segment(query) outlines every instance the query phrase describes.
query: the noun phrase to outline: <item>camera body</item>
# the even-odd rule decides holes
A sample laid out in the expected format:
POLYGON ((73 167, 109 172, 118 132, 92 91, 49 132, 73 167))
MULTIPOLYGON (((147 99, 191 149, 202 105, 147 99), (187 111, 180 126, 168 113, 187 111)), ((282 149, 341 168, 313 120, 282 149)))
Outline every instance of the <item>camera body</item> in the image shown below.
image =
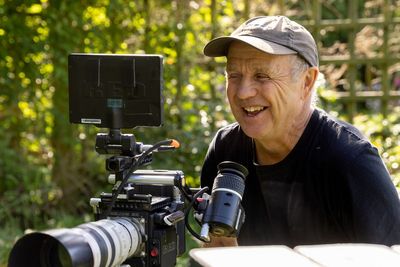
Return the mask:
MULTIPOLYGON (((107 216, 106 212, 111 204, 112 193, 102 193, 99 198, 92 198, 90 202, 94 209, 95 219, 98 220, 109 218, 127 218, 139 225, 142 242, 139 246, 139 250, 134 256, 127 259, 126 263, 132 266, 175 266, 176 258, 185 252, 185 227, 183 217, 184 200, 178 188, 174 185, 174 181, 180 182, 184 179, 182 171, 146 170, 138 170, 131 175, 125 188, 123 193, 119 194, 116 201, 112 207, 111 211, 107 216), (175 214, 177 217, 173 220, 179 220, 176 224, 171 221, 166 222, 167 218, 172 218, 175 214)), ((110 175, 109 181, 113 181, 113 175, 110 175)))
MULTIPOLYGON (((10 254, 9 261, 9 267, 31 266, 36 267, 98 267, 102 266, 169 267, 175 266, 177 257, 185 252, 185 241, 184 206, 183 197, 175 184, 182 184, 184 180, 183 173, 179 171, 149 170, 136 170, 129 178, 122 191, 117 196, 115 192, 109 193, 101 193, 99 197, 89 199, 94 211, 95 220, 69 229, 53 229, 41 232, 35 232, 25 235, 16 242, 10 254), (116 196, 116 200, 112 200, 116 196)), ((115 182, 114 192, 121 182, 115 180, 115 174, 109 175, 109 181, 115 182)))
MULTIPOLYGON (((184 179, 182 171, 162 170, 138 170, 132 174, 122 192, 118 195, 117 199, 113 205, 109 214, 106 214, 112 203, 112 193, 102 193, 99 198, 92 198, 90 202, 94 209, 95 219, 100 220, 110 218, 126 218, 136 224, 140 237, 137 250, 133 256, 128 258, 124 263, 133 266, 175 266, 176 258, 185 252, 185 227, 183 219, 184 200, 179 190, 173 183, 181 182, 184 179)), ((111 182, 115 180, 113 175, 110 175, 109 180, 111 182)))

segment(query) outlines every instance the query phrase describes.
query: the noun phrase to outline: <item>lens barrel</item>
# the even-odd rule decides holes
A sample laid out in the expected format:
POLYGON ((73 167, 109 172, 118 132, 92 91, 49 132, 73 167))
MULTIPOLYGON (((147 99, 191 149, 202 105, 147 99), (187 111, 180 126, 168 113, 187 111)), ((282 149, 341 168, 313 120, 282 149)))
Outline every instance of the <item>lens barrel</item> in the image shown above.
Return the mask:
POLYGON ((27 234, 18 240, 11 251, 8 264, 9 267, 20 267, 24 266, 43 267, 77 267, 118 266, 131 256, 140 255, 143 229, 139 222, 134 219, 122 218, 112 218, 86 223, 70 229, 57 229, 27 234))
POLYGON ((218 166, 218 173, 214 181, 212 190, 210 200, 203 218, 203 223, 209 224, 209 232, 216 236, 236 236, 244 219, 244 212, 241 206, 241 202, 245 187, 245 179, 248 174, 248 170, 240 164, 229 161, 223 161, 218 166))

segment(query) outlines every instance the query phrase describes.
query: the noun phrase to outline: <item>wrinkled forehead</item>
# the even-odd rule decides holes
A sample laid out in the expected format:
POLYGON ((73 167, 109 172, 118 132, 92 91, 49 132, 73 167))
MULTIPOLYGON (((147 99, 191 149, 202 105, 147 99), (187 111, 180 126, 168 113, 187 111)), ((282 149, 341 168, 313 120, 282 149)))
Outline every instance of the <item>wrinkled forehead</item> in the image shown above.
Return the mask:
POLYGON ((228 70, 236 69, 244 67, 249 68, 268 68, 271 66, 273 66, 273 62, 269 60, 262 59, 258 58, 245 58, 235 57, 231 57, 227 59, 226 68, 228 70))

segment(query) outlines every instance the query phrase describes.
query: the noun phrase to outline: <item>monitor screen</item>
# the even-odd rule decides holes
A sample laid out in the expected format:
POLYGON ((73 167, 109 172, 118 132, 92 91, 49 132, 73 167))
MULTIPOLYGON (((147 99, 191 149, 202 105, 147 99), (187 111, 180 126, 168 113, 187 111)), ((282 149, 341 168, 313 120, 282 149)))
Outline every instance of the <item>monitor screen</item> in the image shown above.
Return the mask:
POLYGON ((69 55, 68 61, 69 87, 69 114, 71 123, 88 124, 103 128, 120 129, 133 128, 137 126, 161 126, 163 118, 163 103, 162 98, 163 74, 162 55, 110 54, 89 54, 75 53, 69 55))

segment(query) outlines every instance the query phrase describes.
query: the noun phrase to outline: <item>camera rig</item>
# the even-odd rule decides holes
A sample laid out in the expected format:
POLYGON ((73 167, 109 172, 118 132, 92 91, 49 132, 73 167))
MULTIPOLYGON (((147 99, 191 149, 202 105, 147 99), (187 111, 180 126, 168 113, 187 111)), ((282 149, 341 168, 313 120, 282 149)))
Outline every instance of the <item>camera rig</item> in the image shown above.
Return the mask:
POLYGON ((70 122, 108 128, 110 132, 97 134, 95 149, 101 155, 113 155, 106 159, 106 168, 109 172, 109 182, 114 185, 111 192, 104 192, 98 197, 91 198, 90 203, 94 210, 95 221, 86 223, 70 229, 55 229, 27 234, 18 240, 10 253, 9 267, 30 266, 51 267, 122 266, 138 267, 157 266, 167 267, 176 265, 176 258, 185 252, 185 227, 195 237, 204 242, 209 242, 211 234, 217 236, 237 236, 245 217, 240 203, 244 192, 244 182, 248 170, 239 164, 232 162, 223 162, 218 165, 219 170, 210 195, 206 193, 207 187, 198 189, 190 188, 185 184, 183 172, 178 170, 151 170, 138 168, 152 163, 152 153, 177 149, 180 145, 176 140, 170 139, 149 146, 136 141, 133 134, 122 134, 121 129, 142 126, 160 126, 162 122, 162 56, 156 55, 70 54, 69 59, 69 100, 70 122), (194 209, 194 216, 201 227, 200 234, 193 230, 188 220, 191 209, 194 209))

